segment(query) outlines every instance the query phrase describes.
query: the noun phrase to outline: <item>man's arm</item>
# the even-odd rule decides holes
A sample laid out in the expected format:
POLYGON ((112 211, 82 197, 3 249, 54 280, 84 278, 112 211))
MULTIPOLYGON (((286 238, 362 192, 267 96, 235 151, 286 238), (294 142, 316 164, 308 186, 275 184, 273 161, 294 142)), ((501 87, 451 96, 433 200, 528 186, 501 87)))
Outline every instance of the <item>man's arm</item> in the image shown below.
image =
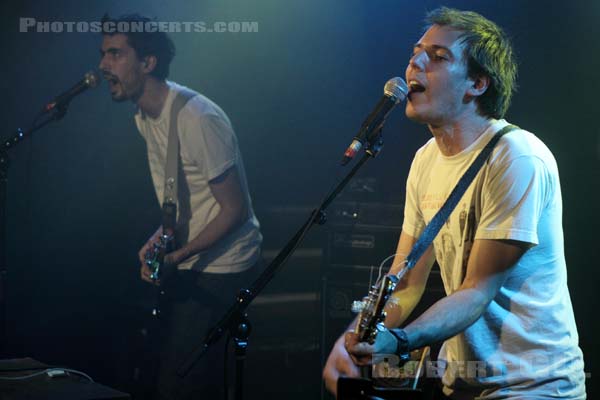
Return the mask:
POLYGON ((220 207, 218 214, 206 226, 198 235, 181 248, 170 253, 166 257, 167 262, 175 264, 179 264, 194 255, 206 250, 212 246, 233 230, 245 222, 248 217, 248 209, 247 198, 242 188, 238 172, 237 167, 233 166, 217 177, 209 182, 209 186, 212 193, 220 207))
MULTIPOLYGON (((424 292, 431 269, 435 259, 431 245, 416 265, 404 275, 403 279, 399 283, 386 308, 386 316, 385 325, 389 328, 398 327, 405 321, 419 302, 424 292)), ((417 239, 403 231, 400 237, 395 258, 389 273, 390 275, 396 274, 404 267, 404 263, 413 246, 417 239)))
POLYGON ((412 323, 405 328, 411 348, 417 348, 447 339, 463 331, 479 319, 489 304, 497 294, 510 271, 529 247, 526 243, 522 242, 502 240, 484 240, 480 239, 474 241, 469 259, 465 278, 459 290, 437 302, 412 323))
MULTIPOLYGON (((529 247, 528 243, 503 240, 485 240, 479 239, 474 241, 467 268, 466 276, 460 288, 454 293, 438 301, 413 322, 404 328, 407 335, 410 349, 418 348, 448 339, 463 331, 480 318, 483 313, 498 292, 509 272, 529 247)), ((368 363, 368 356, 374 351, 374 347, 365 343, 351 344, 348 349, 355 357, 360 365, 368 363)), ((389 348, 382 348, 377 350, 384 353, 388 352, 395 353, 395 343, 389 348)))

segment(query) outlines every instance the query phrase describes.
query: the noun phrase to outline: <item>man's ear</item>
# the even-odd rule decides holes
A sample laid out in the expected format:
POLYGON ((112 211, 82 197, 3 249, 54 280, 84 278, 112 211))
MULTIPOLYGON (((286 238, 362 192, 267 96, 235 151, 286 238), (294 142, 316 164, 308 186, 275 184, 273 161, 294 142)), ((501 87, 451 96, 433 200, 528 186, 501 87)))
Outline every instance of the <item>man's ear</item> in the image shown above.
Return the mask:
POLYGON ((490 76, 484 75, 480 75, 471 79, 471 85, 468 89, 466 94, 471 97, 477 97, 483 95, 488 88, 491 82, 490 76))
POLYGON ((153 55, 150 55, 150 56, 143 57, 145 58, 141 61, 143 71, 148 74, 152 72, 156 67, 157 63, 157 57, 153 55))

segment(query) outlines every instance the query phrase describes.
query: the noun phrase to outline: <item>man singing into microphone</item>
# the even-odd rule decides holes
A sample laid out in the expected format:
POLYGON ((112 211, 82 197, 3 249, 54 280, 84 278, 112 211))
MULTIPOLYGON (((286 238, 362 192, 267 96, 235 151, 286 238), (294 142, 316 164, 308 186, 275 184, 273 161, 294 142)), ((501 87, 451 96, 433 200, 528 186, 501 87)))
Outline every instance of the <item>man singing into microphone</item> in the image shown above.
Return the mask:
MULTIPOLYGON (((387 307, 386 328, 379 331, 374 345, 358 342, 355 333, 347 333, 339 338, 330 354, 323 373, 327 388, 334 393, 339 375, 358 376, 357 365, 369 365, 373 353, 404 355, 414 349, 444 341, 439 357, 445 367, 442 380, 444 397, 454 399, 547 399, 552 398, 585 399, 585 383, 582 357, 568 288, 563 246, 561 194, 557 166, 552 153, 534 134, 518 128, 504 134, 424 255, 402 280, 387 307), (436 254, 447 296, 433 305, 413 322, 400 328, 421 297, 436 254)), ((415 45, 406 70, 406 77, 410 90, 405 114, 413 120, 426 125, 434 136, 415 154, 406 185, 405 217, 391 274, 399 272, 412 247, 468 167, 496 133, 509 124, 503 119, 515 87, 516 67, 511 46, 503 31, 495 24, 476 13, 440 8, 429 13, 427 30, 415 45)))
MULTIPOLYGON (((178 168, 179 172, 177 200, 178 214, 175 235, 178 248, 166 256, 166 264, 177 265, 177 274, 166 285, 166 292, 170 303, 165 316, 156 399, 176 399, 223 398, 223 342, 216 343, 184 380, 175 373, 189 354, 200 344, 208 330, 232 303, 239 288, 248 283, 251 269, 259 260, 262 237, 252 207, 241 156, 231 123, 221 108, 203 95, 194 92, 177 114, 177 136, 179 140, 178 168)), ((119 102, 129 100, 138 106, 134 121, 146 142, 151 175, 159 202, 163 201, 165 170, 170 123, 174 100, 179 93, 190 90, 166 79, 175 51, 173 41, 162 31, 120 30, 103 31, 100 68, 109 86, 112 99, 119 102)), ((142 279, 152 283, 149 270, 144 261, 146 252, 163 230, 160 226, 139 252, 142 279)), ((141 26, 150 20, 135 14, 114 19, 104 18, 102 23, 111 22, 113 27, 127 24, 141 26)))

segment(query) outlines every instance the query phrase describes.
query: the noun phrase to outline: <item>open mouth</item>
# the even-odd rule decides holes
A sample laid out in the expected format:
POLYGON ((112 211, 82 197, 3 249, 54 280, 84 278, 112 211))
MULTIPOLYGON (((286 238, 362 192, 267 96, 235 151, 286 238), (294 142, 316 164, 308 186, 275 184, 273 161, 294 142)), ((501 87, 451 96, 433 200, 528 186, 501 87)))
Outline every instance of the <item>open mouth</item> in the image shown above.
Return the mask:
POLYGON ((104 74, 104 78, 108 83, 111 86, 109 87, 114 87, 115 85, 119 83, 119 81, 117 77, 113 75, 108 74, 104 74))
POLYGON ((418 93, 423 92, 426 90, 424 86, 422 84, 415 80, 410 80, 409 83, 409 93, 418 93))

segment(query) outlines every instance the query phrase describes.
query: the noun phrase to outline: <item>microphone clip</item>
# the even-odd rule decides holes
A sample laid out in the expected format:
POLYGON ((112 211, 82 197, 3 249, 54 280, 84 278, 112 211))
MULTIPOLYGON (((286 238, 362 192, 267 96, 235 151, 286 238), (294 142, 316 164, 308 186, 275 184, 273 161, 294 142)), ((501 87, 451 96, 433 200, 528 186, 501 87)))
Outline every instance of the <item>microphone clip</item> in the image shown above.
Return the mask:
POLYGON ((353 141, 347 149, 341 161, 341 165, 344 166, 350 162, 363 147, 364 147, 366 153, 374 159, 383 147, 383 140, 382 133, 385 120, 377 128, 370 132, 370 134, 363 140, 361 140, 356 136, 353 141))
POLYGON ((384 144, 383 139, 383 123, 381 126, 368 137, 366 141, 365 150, 366 153, 373 158, 377 156, 381 150, 384 144))

